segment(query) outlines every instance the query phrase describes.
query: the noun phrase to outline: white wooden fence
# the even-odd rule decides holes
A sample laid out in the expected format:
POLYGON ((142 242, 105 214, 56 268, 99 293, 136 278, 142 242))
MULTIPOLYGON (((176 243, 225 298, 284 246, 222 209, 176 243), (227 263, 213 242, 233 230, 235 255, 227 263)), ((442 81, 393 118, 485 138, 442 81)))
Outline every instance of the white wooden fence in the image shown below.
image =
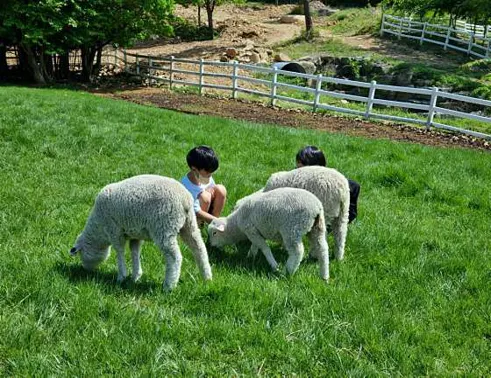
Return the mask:
POLYGON ((491 135, 471 130, 460 128, 443 123, 446 119, 455 118, 473 119, 482 122, 491 123, 491 117, 448 109, 438 104, 444 102, 455 101, 479 106, 481 114, 491 111, 491 101, 443 92, 438 89, 414 88, 380 84, 373 81, 369 83, 331 77, 290 72, 268 67, 230 62, 220 62, 159 57, 133 54, 117 50, 113 60, 123 64, 126 72, 158 82, 167 83, 171 88, 176 85, 196 86, 200 94, 207 88, 230 91, 233 98, 237 98, 238 93, 247 93, 269 98, 274 106, 278 100, 309 106, 314 112, 321 109, 356 115, 367 118, 377 118, 424 125, 428 128, 434 127, 462 133, 481 138, 491 139, 491 135), (404 102, 376 98, 377 91, 384 91, 417 95, 427 99, 422 102, 404 102), (415 110, 426 117, 418 117, 416 112, 414 118, 391 115, 378 111, 382 108, 399 108, 415 110), (350 94, 340 91, 322 89, 325 83, 340 85, 347 87, 362 88, 367 94, 366 96, 350 94), (281 81, 281 76, 305 79, 315 85, 310 86, 293 85, 281 81), (301 99, 277 93, 281 88, 310 94, 310 99, 301 99), (342 99, 347 106, 327 104, 322 101, 326 98, 342 99), (350 108, 349 102, 364 103, 363 110, 350 108), (214 83, 206 82, 206 77, 213 77, 214 83))
POLYGON ((474 56, 481 58, 487 58, 491 57, 491 37, 484 37, 483 33, 484 29, 478 33, 472 32, 460 27, 455 28, 424 22, 418 22, 411 19, 384 14, 382 20, 380 34, 388 33, 396 36, 399 38, 405 38, 417 40, 422 44, 426 42, 442 46, 445 50, 449 48, 455 50, 474 56))
POLYGON ((457 20, 456 23, 456 29, 461 30, 469 32, 473 32, 478 36, 489 36, 491 32, 491 25, 481 25, 471 24, 461 20, 457 20))

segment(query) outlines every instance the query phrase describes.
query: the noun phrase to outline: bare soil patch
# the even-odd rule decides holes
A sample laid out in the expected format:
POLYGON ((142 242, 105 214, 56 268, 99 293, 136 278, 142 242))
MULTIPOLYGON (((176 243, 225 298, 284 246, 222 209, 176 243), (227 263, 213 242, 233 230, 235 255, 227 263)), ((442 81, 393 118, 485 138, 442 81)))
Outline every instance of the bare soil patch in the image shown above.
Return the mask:
POLYGON ((450 147, 461 147, 491 151, 491 146, 489 142, 480 139, 433 130, 428 131, 418 127, 386 122, 371 122, 360 119, 354 119, 318 113, 274 107, 241 99, 235 100, 214 96, 203 96, 180 93, 164 89, 150 88, 139 88, 115 92, 106 91, 97 93, 103 96, 125 100, 144 105, 154 106, 198 115, 207 115, 248 121, 265 124, 317 130, 371 138, 387 139, 433 146, 450 147))
MULTIPOLYGON (((270 47, 280 42, 292 39, 302 31, 303 25, 295 24, 283 24, 279 22, 280 17, 287 14, 293 9, 295 5, 267 5, 251 7, 240 7, 232 5, 224 5, 216 8, 214 15, 215 27, 221 31, 220 37, 213 40, 173 43, 151 43, 143 44, 127 51, 147 55, 184 58, 202 58, 210 60, 217 60, 229 48, 240 48, 249 43, 266 48, 270 47)), ((197 24, 197 14, 196 7, 187 8, 177 5, 176 10, 177 15, 197 24)), ((207 13, 202 10, 203 23, 207 13)))

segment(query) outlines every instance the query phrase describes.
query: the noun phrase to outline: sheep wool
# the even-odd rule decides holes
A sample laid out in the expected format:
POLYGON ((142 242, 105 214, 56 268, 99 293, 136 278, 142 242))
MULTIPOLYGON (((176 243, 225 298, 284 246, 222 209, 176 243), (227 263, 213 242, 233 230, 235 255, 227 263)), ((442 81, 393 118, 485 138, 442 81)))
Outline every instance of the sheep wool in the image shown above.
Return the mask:
POLYGON ((142 271, 140 260, 140 248, 143 240, 152 240, 159 248, 164 255, 166 264, 164 286, 164 290, 171 290, 176 286, 180 275, 182 257, 177 238, 179 234, 185 243, 189 246, 203 278, 209 281, 212 277, 207 251, 199 230, 193 208, 193 200, 191 195, 182 184, 171 178, 154 175, 140 175, 107 185, 98 194, 83 231, 77 239, 75 245, 70 252, 73 256, 80 252, 82 264, 86 270, 92 270, 108 258, 111 244, 117 253, 118 273, 118 282, 123 281, 127 275, 124 253, 126 241, 129 240, 132 258, 132 277, 135 282, 140 278, 142 271))
POLYGON ((306 166, 286 172, 278 172, 271 175, 266 184, 263 190, 266 192, 281 187, 291 187, 304 189, 314 194, 321 202, 323 206, 326 225, 331 226, 336 244, 335 257, 339 260, 343 259, 346 241, 350 198, 348 179, 335 169, 319 166, 306 166))
POLYGON ((255 256, 258 250, 261 250, 273 270, 278 270, 278 265, 266 241, 266 240, 281 241, 289 256, 285 268, 290 275, 296 272, 304 255, 304 247, 302 241, 304 235, 308 235, 310 247, 310 254, 318 259, 320 266, 320 277, 327 281, 329 277, 329 260, 328 247, 325 237, 325 224, 322 204, 316 196, 306 190, 293 188, 280 188, 267 192, 257 192, 240 200, 232 213, 227 217, 213 220, 208 227, 209 241, 212 246, 220 247, 249 239, 252 244, 249 254, 255 256))

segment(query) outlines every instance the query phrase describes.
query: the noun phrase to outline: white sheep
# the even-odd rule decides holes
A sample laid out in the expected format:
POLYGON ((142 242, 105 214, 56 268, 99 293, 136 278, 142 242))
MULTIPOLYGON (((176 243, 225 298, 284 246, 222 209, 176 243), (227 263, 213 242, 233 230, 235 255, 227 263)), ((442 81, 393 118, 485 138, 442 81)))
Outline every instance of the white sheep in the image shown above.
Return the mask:
POLYGON ((84 229, 70 252, 73 256, 80 252, 83 267, 91 271, 108 258, 111 244, 117 252, 118 272, 118 282, 122 282, 127 275, 124 254, 126 241, 129 240, 132 257, 132 279, 137 282, 141 275, 140 251, 142 240, 153 240, 165 257, 166 267, 164 289, 170 290, 176 286, 180 275, 182 257, 177 238, 178 233, 191 250, 202 275, 205 280, 210 280, 212 275, 207 252, 199 230, 193 208, 193 200, 191 195, 182 184, 173 179, 155 175, 141 175, 107 185, 97 196, 95 203, 84 229))
POLYGON ((343 259, 347 233, 350 198, 349 186, 348 181, 341 173, 334 169, 321 166, 307 166, 284 172, 278 172, 271 175, 263 189, 264 192, 282 187, 291 187, 304 189, 314 194, 322 203, 324 210, 324 215, 326 226, 330 226, 333 232, 336 244, 335 257, 339 260, 343 259))
POLYGON ((265 240, 281 241, 289 255, 286 265, 287 273, 292 274, 297 270, 304 255, 303 236, 308 235, 310 246, 310 253, 317 257, 320 265, 320 277, 327 281, 329 277, 329 258, 328 247, 325 237, 326 232, 322 205, 318 198, 306 190, 291 188, 281 188, 267 192, 257 192, 240 200, 231 214, 227 217, 213 220, 208 227, 209 243, 216 247, 232 244, 248 239, 252 244, 249 254, 256 255, 258 248, 262 251, 272 269, 277 271, 278 265, 268 245, 265 240))

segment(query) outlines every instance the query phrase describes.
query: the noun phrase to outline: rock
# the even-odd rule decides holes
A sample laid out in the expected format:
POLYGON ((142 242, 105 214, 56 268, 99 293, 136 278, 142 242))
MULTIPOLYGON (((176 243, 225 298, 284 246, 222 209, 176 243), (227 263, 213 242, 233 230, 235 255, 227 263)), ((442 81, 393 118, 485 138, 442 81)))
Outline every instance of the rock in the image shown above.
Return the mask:
POLYGON ((289 24, 304 24, 305 22, 305 17, 302 15, 285 15, 281 17, 279 21, 280 23, 289 24))
POLYGON ((229 57, 226 55, 224 55, 220 57, 220 62, 229 62, 229 57))
POLYGON ((245 50, 253 50, 255 48, 254 43, 254 42, 248 39, 248 41, 247 39, 243 48, 245 50))
POLYGON ((228 48, 225 53, 227 57, 232 59, 236 57, 238 55, 238 51, 234 48, 228 48))
POLYGON ((266 62, 269 60, 269 56, 268 52, 264 51, 260 51, 262 52, 259 52, 260 60, 266 62))
POLYGON ((288 62, 292 60, 289 56, 283 53, 280 53, 275 55, 273 60, 276 62, 288 62))
POLYGON ((261 62, 261 58, 259 54, 253 52, 250 56, 250 61, 253 63, 259 63, 261 62))
POLYGON ((240 34, 242 35, 239 35, 243 38, 248 38, 257 37, 259 36, 257 32, 255 31, 246 31, 240 34))
POLYGON ((297 61, 296 63, 300 64, 304 69, 306 74, 314 74, 316 71, 316 66, 314 63, 307 61, 297 61))

